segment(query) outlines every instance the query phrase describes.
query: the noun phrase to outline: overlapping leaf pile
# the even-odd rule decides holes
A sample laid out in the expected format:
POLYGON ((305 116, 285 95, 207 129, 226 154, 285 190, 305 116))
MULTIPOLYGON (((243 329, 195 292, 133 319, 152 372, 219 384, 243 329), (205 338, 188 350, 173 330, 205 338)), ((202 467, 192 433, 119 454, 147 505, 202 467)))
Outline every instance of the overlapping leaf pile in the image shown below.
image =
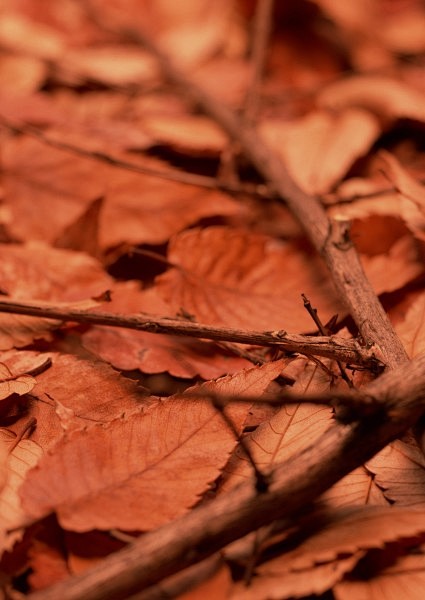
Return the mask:
MULTIPOLYGON (((259 179, 213 121, 197 113, 180 91, 164 84, 154 58, 131 39, 110 32, 102 23, 149 30, 163 49, 197 82, 222 102, 241 111, 252 80, 251 59, 254 3, 247 0, 152 2, 4 0, 0 25, 1 123, 0 292, 6 299, 129 315, 141 313, 251 331, 317 332, 300 298, 306 293, 324 323, 339 313, 339 336, 357 335, 320 259, 312 250, 298 224, 259 179), (109 290, 113 300, 102 304, 102 295, 109 290)), ((138 535, 167 523, 254 475, 248 453, 263 472, 311 444, 335 420, 330 406, 301 402, 304 394, 348 389, 335 362, 234 344, 0 313, 0 560, 2 599, 45 588, 88 568, 138 535), (215 406, 211 396, 260 398, 290 387, 301 403, 265 409, 251 402, 231 402, 223 409, 215 406)), ((265 142, 282 157, 295 181, 308 193, 320 196, 330 216, 344 215, 352 219, 352 235, 366 273, 411 357, 425 351, 425 151, 421 137, 425 124, 425 8, 423 2, 296 0, 275 5, 264 83, 254 90, 260 102, 254 121, 265 142)), ((217 572, 181 598, 282 599, 332 593, 335 599, 421 599, 425 583, 425 458, 413 437, 394 442, 319 498, 316 506, 298 519, 228 546, 217 572)), ((358 388, 371 374, 347 371, 358 388)))

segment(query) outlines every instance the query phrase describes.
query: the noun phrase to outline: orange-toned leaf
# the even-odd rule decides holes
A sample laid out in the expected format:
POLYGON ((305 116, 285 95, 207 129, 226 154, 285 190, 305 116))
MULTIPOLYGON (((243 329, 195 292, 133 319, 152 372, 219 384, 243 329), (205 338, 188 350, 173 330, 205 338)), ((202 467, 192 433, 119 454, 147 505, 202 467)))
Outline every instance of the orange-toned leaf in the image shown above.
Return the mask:
POLYGON ((356 159, 367 153, 380 132, 379 123, 373 115, 363 110, 349 108, 338 114, 325 111, 312 112, 299 121, 265 121, 262 125, 262 133, 266 140, 282 157, 293 177, 305 191, 314 194, 327 193, 342 178, 356 159))
POLYGON ((366 109, 377 115, 381 119, 385 117, 392 120, 406 118, 425 122, 425 113, 424 94, 405 83, 394 78, 377 75, 358 75, 348 78, 344 78, 326 87, 319 95, 318 101, 320 105, 327 108, 339 110, 350 107, 357 107, 366 109))
POLYGON ((52 248, 40 242, 31 242, 27 244, 9 244, 0 246, 0 288, 9 295, 15 298, 29 299, 73 301, 95 297, 111 287, 112 280, 102 268, 99 262, 85 254, 69 250, 57 249, 52 248))
POLYGON ((108 365, 100 361, 78 359, 70 355, 51 353, 52 366, 45 372, 37 376, 36 398, 30 404, 30 415, 36 418, 38 425, 31 437, 45 449, 55 444, 63 435, 64 431, 86 428, 100 423, 104 424, 123 415, 146 408, 152 403, 146 395, 146 391, 139 387, 137 383, 123 377, 108 365))
POLYGON ((425 240, 425 187, 415 180, 394 156, 387 152, 381 151, 381 155, 384 165, 384 170, 389 180, 393 183, 400 194, 400 213, 409 228, 418 239, 425 240))
POLYGON ((360 578, 350 577, 337 584, 333 590, 335 600, 387 600, 391 598, 403 598, 403 600, 422 600, 425 587, 425 554, 423 545, 420 549, 416 549, 412 554, 398 557, 395 561, 391 561, 390 565, 367 578, 360 578))
POLYGON ((425 351, 425 294, 420 294, 412 303, 408 309, 403 320, 395 324, 396 330, 408 354, 411 358, 425 351))
POLYGON ((381 451, 367 463, 367 469, 374 474, 376 483, 382 488, 386 497, 398 506, 425 507, 425 457, 417 445, 412 443, 406 443, 400 440, 396 440, 381 451))
POLYGON ((19 495, 19 490, 26 477, 29 470, 36 465, 42 455, 42 450, 40 446, 33 441, 26 439, 20 440, 18 444, 10 451, 15 441, 15 435, 3 428, 0 432, 0 445, 3 462, 2 466, 3 470, 3 486, 0 492, 0 555, 14 540, 14 536, 9 536, 8 530, 18 529, 26 525, 29 521, 27 514, 21 505, 21 501, 19 495))
POLYGON ((330 562, 316 565, 299 571, 289 572, 281 570, 285 562, 284 556, 268 562, 259 569, 257 575, 249 585, 239 583, 233 586, 232 600, 282 600, 292 598, 300 598, 312 595, 319 595, 325 592, 342 579, 345 573, 350 572, 364 553, 358 552, 353 555, 330 562))
MULTIPOLYGON (((52 148, 33 139, 24 137, 19 139, 10 140, 5 144, 3 160, 4 176, 4 202, 12 217, 7 228, 12 236, 21 240, 36 239, 52 243, 60 239, 84 214, 95 198, 105 196, 105 201, 100 220, 99 243, 102 248, 120 244, 163 243, 172 235, 202 218, 217 215, 232 215, 241 213, 240 205, 228 196, 215 190, 207 190, 116 168, 60 150, 52 148), (54 182, 50 175, 55 172, 54 182)), ((169 168, 157 160, 144 158, 138 159, 131 155, 119 157, 148 168, 163 171, 169 168)), ((113 155, 115 146, 111 143, 113 155)))
MULTIPOLYGON (((282 463, 298 452, 310 445, 329 427, 332 421, 332 410, 327 406, 323 406, 306 403, 285 405, 269 420, 263 423, 252 433, 245 437, 245 442, 249 447, 253 459, 260 470, 267 473, 270 468, 277 463, 282 463)), ((300 375, 292 388, 295 393, 322 391, 329 388, 329 376, 320 372, 319 368, 313 363, 306 364, 306 359, 300 359, 298 368, 293 362, 284 371, 284 375, 289 375, 294 368, 300 369, 300 375)), ((237 449, 225 469, 224 490, 234 486, 251 476, 252 468, 242 447, 237 449)))
POLYGON ((326 492, 321 496, 320 501, 325 503, 327 507, 331 509, 349 506, 358 506, 371 505, 388 506, 389 502, 386 498, 382 489, 377 485, 377 481, 372 473, 362 466, 356 469, 340 480, 326 492))
POLYGON ((281 599, 322 593, 341 579, 345 572, 351 570, 367 549, 384 547, 388 542, 423 534, 425 529, 425 511, 378 507, 364 507, 360 508, 344 509, 333 512, 328 523, 299 544, 295 549, 265 563, 257 568, 257 582, 255 577, 251 588, 244 592, 241 589, 236 598, 246 600, 273 598, 281 599))
POLYGON ((301 300, 301 293, 307 294, 325 321, 342 308, 331 288, 323 266, 316 257, 294 244, 279 242, 273 239, 242 230, 223 227, 210 227, 206 229, 192 229, 177 235, 170 244, 168 259, 177 266, 157 278, 156 288, 176 313, 182 308, 197 318, 200 322, 251 329, 286 329, 292 332, 310 331, 316 329, 301 300))
MULTIPOLYGON (((73 432, 46 454, 37 468, 33 470, 22 490, 23 506, 37 519, 55 510, 62 525, 66 528, 78 531, 114 528, 146 530, 160 525, 182 514, 195 503, 219 474, 236 442, 234 435, 219 412, 212 407, 209 400, 183 394, 161 401, 143 413, 134 413, 126 418, 115 420, 106 425, 73 432)), ((203 389, 228 394, 261 394, 282 369, 282 362, 278 362, 243 372, 196 388, 201 395, 203 389)), ((241 427, 250 408, 243 404, 236 404, 225 409, 238 431, 241 427)))

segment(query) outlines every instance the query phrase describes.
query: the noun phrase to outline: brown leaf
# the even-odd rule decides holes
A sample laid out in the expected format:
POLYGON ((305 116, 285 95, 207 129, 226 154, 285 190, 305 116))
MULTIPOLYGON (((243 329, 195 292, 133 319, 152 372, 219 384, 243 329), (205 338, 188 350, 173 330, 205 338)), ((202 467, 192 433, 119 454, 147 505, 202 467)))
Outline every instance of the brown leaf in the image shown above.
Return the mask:
POLYGON ((350 572, 364 553, 359 552, 354 555, 331 562, 320 564, 304 570, 293 572, 282 572, 282 565, 284 565, 284 557, 270 561, 260 568, 257 576, 253 580, 248 587, 241 583, 234 585, 233 589, 232 600, 281 600, 292 598, 300 598, 312 595, 319 595, 325 592, 342 579, 345 573, 350 572))
POLYGON ((379 134, 379 125, 374 116, 363 110, 349 108, 338 114, 325 111, 315 111, 298 121, 265 121, 260 128, 266 140, 282 157, 293 177, 306 192, 313 194, 327 193, 346 173, 355 160, 367 152, 379 134))
POLYGON ((367 549, 384 547, 388 542, 412 537, 424 532, 425 522, 425 515, 424 511, 378 507, 364 507, 334 511, 327 524, 311 535, 294 549, 259 566, 251 588, 235 597, 241 600, 274 598, 281 599, 322 593, 341 579, 344 573, 352 569, 367 549))
MULTIPOLYGON (((293 455, 311 445, 330 425, 332 421, 332 410, 327 406, 322 406, 306 403, 302 403, 283 406, 270 420, 263 423, 252 433, 244 437, 257 467, 266 474, 273 465, 289 460, 293 455)), ((299 359, 301 374, 292 388, 295 393, 321 391, 329 389, 329 377, 323 375, 314 363, 306 363, 306 359, 299 359)), ((243 449, 239 447, 226 466, 224 483, 220 489, 225 490, 236 485, 251 476, 252 468, 243 449)), ((293 363, 282 372, 285 376, 289 375, 294 367, 293 363)))
POLYGON ((250 329, 286 329, 292 332, 310 331, 316 329, 301 300, 301 292, 308 295, 324 321, 342 309, 328 281, 323 265, 315 256, 291 243, 284 243, 242 230, 223 227, 210 227, 206 229, 191 229, 176 236, 170 243, 168 259, 178 266, 157 278, 156 288, 177 313, 182 307, 201 322, 250 329))
MULTIPOLYGON (((36 398, 31 402, 29 414, 37 419, 38 426, 31 437, 45 449, 51 447, 61 438, 65 430, 83 429, 100 423, 104 424, 123 415, 146 408, 151 404, 144 390, 137 383, 125 378, 101 361, 81 360, 69 355, 51 353, 52 367, 37 377, 36 398)), ((24 354, 33 355, 29 352, 24 354)))
POLYGON ((425 586, 425 555, 423 547, 409 555, 399 557, 394 563, 374 574, 366 580, 352 577, 337 584, 333 590, 335 600, 387 600, 391 598, 403 598, 403 600, 422 600, 425 586))
POLYGON ((367 463, 367 469, 375 475, 375 481, 383 490, 386 497, 399 506, 425 507, 425 459, 422 452, 416 444, 396 440, 381 451, 367 463))
POLYGON ((409 228, 418 239, 425 240, 425 187, 415 180, 396 158, 396 157, 385 151, 381 151, 380 155, 384 164, 384 172, 387 176, 389 180, 393 183, 400 194, 400 215, 404 220, 409 228))
POLYGON ((354 470, 348 475, 340 480, 320 497, 320 502, 324 502, 327 508, 332 509, 350 506, 356 506, 373 505, 388 506, 389 502, 386 498, 382 489, 378 487, 376 479, 372 473, 362 466, 354 470))
POLYGON ((405 314, 404 319, 396 323, 395 328, 408 354, 411 358, 425 351, 425 294, 420 294, 412 303, 405 314))
POLYGON ((103 270, 99 262, 85 254, 67 250, 52 248, 40 242, 31 242, 23 245, 8 244, 0 246, 0 288, 9 295, 15 298, 29 299, 73 301, 95 297, 111 287, 112 280, 103 270))
POLYGON ((381 119, 385 118, 391 121, 404 118, 425 122, 425 112, 424 95, 407 84, 394 78, 377 75, 358 75, 348 78, 344 78, 328 86, 319 94, 318 101, 320 105, 329 109, 338 110, 345 108, 359 107, 370 111, 381 119))
POLYGON ((100 255, 99 246, 99 221, 104 199, 101 197, 94 200, 77 220, 68 226, 54 242, 54 246, 58 248, 64 248, 84 252, 92 256, 96 257, 100 255))
MULTIPOLYGON (((235 444, 234 434, 208 400, 182 395, 162 401, 143 413, 135 413, 126 418, 115 420, 106 425, 73 432, 48 453, 27 479, 22 491, 23 506, 37 519, 52 511, 56 512, 63 527, 77 531, 114 528, 146 530, 160 525, 182 514, 195 503, 219 474, 235 444)), ((261 394, 282 369, 282 362, 273 363, 213 382, 197 388, 201 394, 203 389, 226 394, 261 394)), ((225 411, 239 431, 249 408, 243 404, 236 404, 225 411)))
POLYGON ((24 439, 19 442, 10 453, 11 446, 15 443, 15 435, 4 429, 0 429, 0 445, 2 457, 4 460, 7 453, 7 461, 2 463, 3 471, 6 466, 6 471, 3 475, 4 482, 0 494, 0 555, 6 549, 8 549, 9 543, 13 541, 13 536, 9 537, 9 530, 17 529, 26 525, 29 520, 27 514, 22 508, 19 494, 19 490, 26 477, 29 470, 37 464, 42 455, 42 448, 32 440, 24 439))
MULTIPOLYGON (((106 196, 100 220, 100 245, 103 249, 123 243, 132 244, 148 243, 155 244, 167 242, 170 236, 202 218, 217 215, 235 215, 241 212, 240 204, 221 192, 194 187, 116 168, 60 150, 55 149, 30 138, 25 137, 8 141, 5 145, 3 158, 4 178, 4 202, 11 214, 8 230, 11 236, 21 240, 36 239, 52 243, 62 237, 83 215, 95 198, 106 196), (56 175, 52 181, 52 171, 56 175)), ((163 171, 167 168, 159 161, 152 159, 138 159, 131 155, 120 157, 150 168, 163 171)))

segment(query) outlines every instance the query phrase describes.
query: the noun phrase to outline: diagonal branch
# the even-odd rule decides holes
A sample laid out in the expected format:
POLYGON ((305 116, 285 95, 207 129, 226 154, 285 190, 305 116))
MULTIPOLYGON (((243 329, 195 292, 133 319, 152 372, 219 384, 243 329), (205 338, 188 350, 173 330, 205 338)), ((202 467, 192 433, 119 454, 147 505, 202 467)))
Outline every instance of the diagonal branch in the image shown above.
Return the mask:
POLYGON ((349 237, 347 224, 329 221, 319 199, 306 193, 295 183, 278 155, 270 150, 256 131, 224 105, 218 102, 202 88, 191 81, 154 42, 146 33, 139 30, 127 30, 120 33, 146 48, 158 61, 165 77, 174 84, 196 105, 219 124, 233 140, 238 142, 243 152, 272 189, 278 194, 278 199, 285 203, 303 227, 311 241, 326 262, 337 290, 345 302, 365 341, 376 345, 384 362, 390 367, 395 367, 403 362, 407 361, 407 355, 372 287, 364 273, 357 253, 349 237))
POLYGON ((164 334, 191 337, 261 346, 272 346, 286 352, 295 352, 307 355, 317 355, 369 368, 376 372, 381 370, 382 364, 375 356, 372 349, 362 347, 356 340, 339 338, 334 336, 313 336, 290 334, 282 330, 276 331, 262 332, 212 326, 181 319, 174 319, 141 314, 137 315, 124 315, 98 311, 93 311, 78 309, 65 309, 59 306, 43 304, 29 303, 7 300, 0 300, 0 313, 19 314, 65 321, 123 328, 158 334, 164 334))

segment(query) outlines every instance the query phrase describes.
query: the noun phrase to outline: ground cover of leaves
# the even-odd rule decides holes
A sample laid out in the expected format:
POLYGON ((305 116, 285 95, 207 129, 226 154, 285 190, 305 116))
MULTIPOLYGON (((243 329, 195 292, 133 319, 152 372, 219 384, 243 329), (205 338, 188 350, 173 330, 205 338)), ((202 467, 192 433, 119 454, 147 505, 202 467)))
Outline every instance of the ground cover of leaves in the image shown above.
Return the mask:
MULTIPOLYGON (((2 0, 0 12, 0 175, 0 299, 119 315, 142 315, 244 330, 316 334, 317 328, 301 299, 305 293, 324 324, 339 314, 330 333, 345 338, 357 337, 357 331, 322 262, 298 224, 217 125, 190 104, 183 93, 164 81, 154 57, 125 33, 129 26, 148 31, 189 77, 221 102, 251 119, 266 144, 281 157, 300 188, 320 198, 329 216, 351 219, 351 235, 367 275, 411 358, 425 351, 425 77, 425 3, 420 0, 364 0, 352 3, 323 0, 275 2, 262 82, 253 77, 256 38, 255 13, 262 0, 92 2, 28 0, 2 0), (117 31, 111 32, 102 23, 113 23, 117 31)), ((330 405, 302 402, 304 394, 346 392, 349 388, 334 360, 260 347, 0 312, 0 599, 19 599, 83 572, 128 543, 253 478, 253 462, 263 472, 312 444, 336 419, 330 405), (300 402, 278 406, 252 401, 274 397, 282 390, 298 394, 300 402), (220 409, 213 396, 236 399, 220 409)), ((316 597, 339 600, 422 599, 425 585, 425 457, 413 435, 408 433, 337 483, 294 520, 263 529, 226 547, 208 572, 197 570, 175 594, 181 599, 279 600, 316 597)), ((349 366, 345 375, 358 390, 375 375, 349 366)))

